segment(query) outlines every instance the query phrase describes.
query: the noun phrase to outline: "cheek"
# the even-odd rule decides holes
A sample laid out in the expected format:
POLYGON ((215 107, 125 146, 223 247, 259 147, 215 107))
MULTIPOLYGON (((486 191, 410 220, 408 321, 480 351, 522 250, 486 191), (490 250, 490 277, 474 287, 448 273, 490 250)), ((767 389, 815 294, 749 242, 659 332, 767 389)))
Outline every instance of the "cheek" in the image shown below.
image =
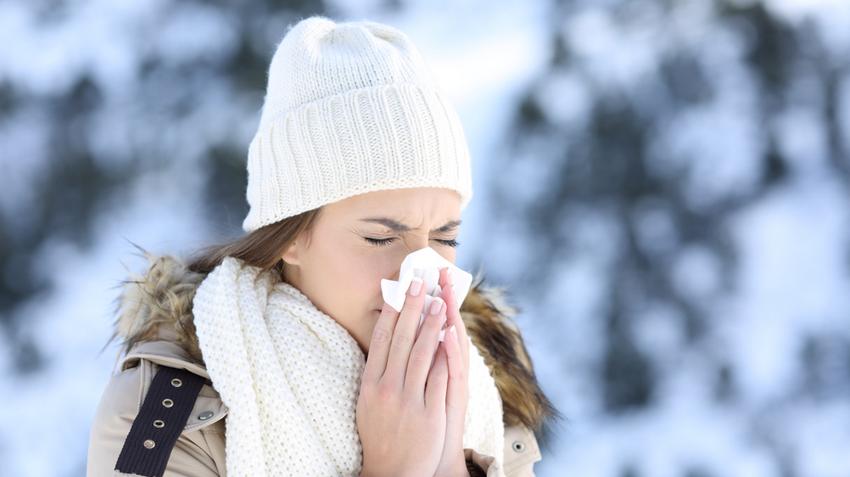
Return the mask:
POLYGON ((384 260, 378 259, 372 255, 364 254, 359 258, 350 273, 352 277, 352 288, 357 290, 358 300, 353 302, 365 302, 370 316, 375 309, 380 309, 383 304, 381 288, 381 280, 393 276, 386 272, 387 266, 384 260))
POLYGON ((356 242, 353 246, 347 247, 337 242, 328 246, 324 254, 324 266, 321 275, 326 276, 328 286, 334 287, 330 292, 334 294, 337 307, 344 306, 346 315, 355 319, 365 320, 371 327, 380 314, 380 309, 384 302, 381 290, 381 282, 382 278, 395 279, 400 265, 400 258, 393 256, 389 249, 380 249, 374 246, 363 246, 356 242))
POLYGON ((367 262, 347 271, 344 278, 340 276, 332 278, 337 285, 337 289, 331 292, 336 295, 335 299, 339 306, 344 307, 344 313, 354 321, 353 326, 369 326, 369 332, 380 314, 380 310, 384 303, 381 290, 381 272, 374 269, 374 265, 367 262))

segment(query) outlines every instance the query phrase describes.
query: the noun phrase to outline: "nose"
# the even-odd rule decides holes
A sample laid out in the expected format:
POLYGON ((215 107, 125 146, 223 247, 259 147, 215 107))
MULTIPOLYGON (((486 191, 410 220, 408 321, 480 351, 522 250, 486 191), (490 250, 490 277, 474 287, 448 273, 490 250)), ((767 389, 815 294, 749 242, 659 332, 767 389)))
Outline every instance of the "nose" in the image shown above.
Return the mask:
POLYGON ((405 241, 406 246, 407 244, 407 249, 406 253, 408 254, 423 248, 429 247, 429 238, 427 234, 423 235, 417 234, 411 234, 405 241))
POLYGON ((397 258, 393 267, 393 272, 391 276, 387 277, 388 280, 399 281, 401 264, 406 256, 413 252, 424 248, 429 247, 428 238, 426 237, 413 236, 402 239, 405 247, 401 249, 400 255, 397 258))

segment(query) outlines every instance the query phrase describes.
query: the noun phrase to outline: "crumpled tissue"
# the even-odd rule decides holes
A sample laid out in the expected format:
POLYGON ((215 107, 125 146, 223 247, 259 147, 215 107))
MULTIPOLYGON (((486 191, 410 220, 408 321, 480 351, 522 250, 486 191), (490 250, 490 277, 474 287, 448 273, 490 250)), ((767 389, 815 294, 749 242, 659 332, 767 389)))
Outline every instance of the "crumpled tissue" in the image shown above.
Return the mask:
MULTIPOLYGON (((441 296, 442 290, 439 284, 440 269, 448 267, 456 303, 463 303, 471 285, 473 276, 440 255, 437 251, 430 247, 426 247, 409 253, 402 262, 400 269, 398 281, 382 279, 381 284, 382 294, 385 302, 398 312, 402 309, 412 278, 417 276, 423 279, 423 285, 422 292, 425 296, 425 301, 421 313, 418 327, 421 327, 433 299, 441 296)), ((439 333, 439 341, 444 341, 445 329, 439 333)))

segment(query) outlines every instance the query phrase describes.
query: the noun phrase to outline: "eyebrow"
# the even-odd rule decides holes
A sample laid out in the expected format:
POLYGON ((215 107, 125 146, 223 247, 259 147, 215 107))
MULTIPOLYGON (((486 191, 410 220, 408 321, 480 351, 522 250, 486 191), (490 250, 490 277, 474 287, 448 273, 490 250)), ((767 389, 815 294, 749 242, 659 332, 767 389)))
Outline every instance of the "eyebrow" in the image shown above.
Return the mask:
MULTIPOLYGON (((406 232, 412 230, 410 227, 393 219, 385 217, 371 217, 362 219, 360 221, 380 224, 388 227, 396 232, 406 232)), ((434 232, 447 232, 452 230, 461 225, 462 220, 452 220, 441 226, 431 231, 434 232)))

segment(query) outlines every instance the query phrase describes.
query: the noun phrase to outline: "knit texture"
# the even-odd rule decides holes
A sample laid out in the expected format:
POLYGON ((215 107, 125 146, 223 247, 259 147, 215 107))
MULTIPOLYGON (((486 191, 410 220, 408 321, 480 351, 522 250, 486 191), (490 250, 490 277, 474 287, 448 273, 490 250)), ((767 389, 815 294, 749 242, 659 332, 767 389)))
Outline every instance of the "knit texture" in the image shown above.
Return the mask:
MULTIPOLYGON (((234 257, 226 257, 199 285, 193 301, 193 315, 202 355, 214 387, 229 410, 226 425, 226 472, 231 477, 285 475, 326 476, 359 475, 362 464, 362 450, 357 430, 355 412, 365 358, 356 341, 340 324, 319 309, 296 288, 278 278, 271 272, 249 265, 234 257)), ((462 446, 496 458, 497 475, 502 476, 504 433, 502 401, 494 380, 475 344, 469 340, 469 398, 462 446)))
POLYGON ((457 113, 426 65, 420 53, 407 36, 394 27, 367 20, 338 23, 324 16, 311 16, 292 26, 277 47, 268 71, 268 82, 259 127, 249 147, 247 199, 249 211, 243 222, 243 229, 249 232, 272 223, 347 197, 377 190, 419 187, 437 187, 453 189, 460 195, 462 211, 473 196, 469 151, 464 132, 457 113))

